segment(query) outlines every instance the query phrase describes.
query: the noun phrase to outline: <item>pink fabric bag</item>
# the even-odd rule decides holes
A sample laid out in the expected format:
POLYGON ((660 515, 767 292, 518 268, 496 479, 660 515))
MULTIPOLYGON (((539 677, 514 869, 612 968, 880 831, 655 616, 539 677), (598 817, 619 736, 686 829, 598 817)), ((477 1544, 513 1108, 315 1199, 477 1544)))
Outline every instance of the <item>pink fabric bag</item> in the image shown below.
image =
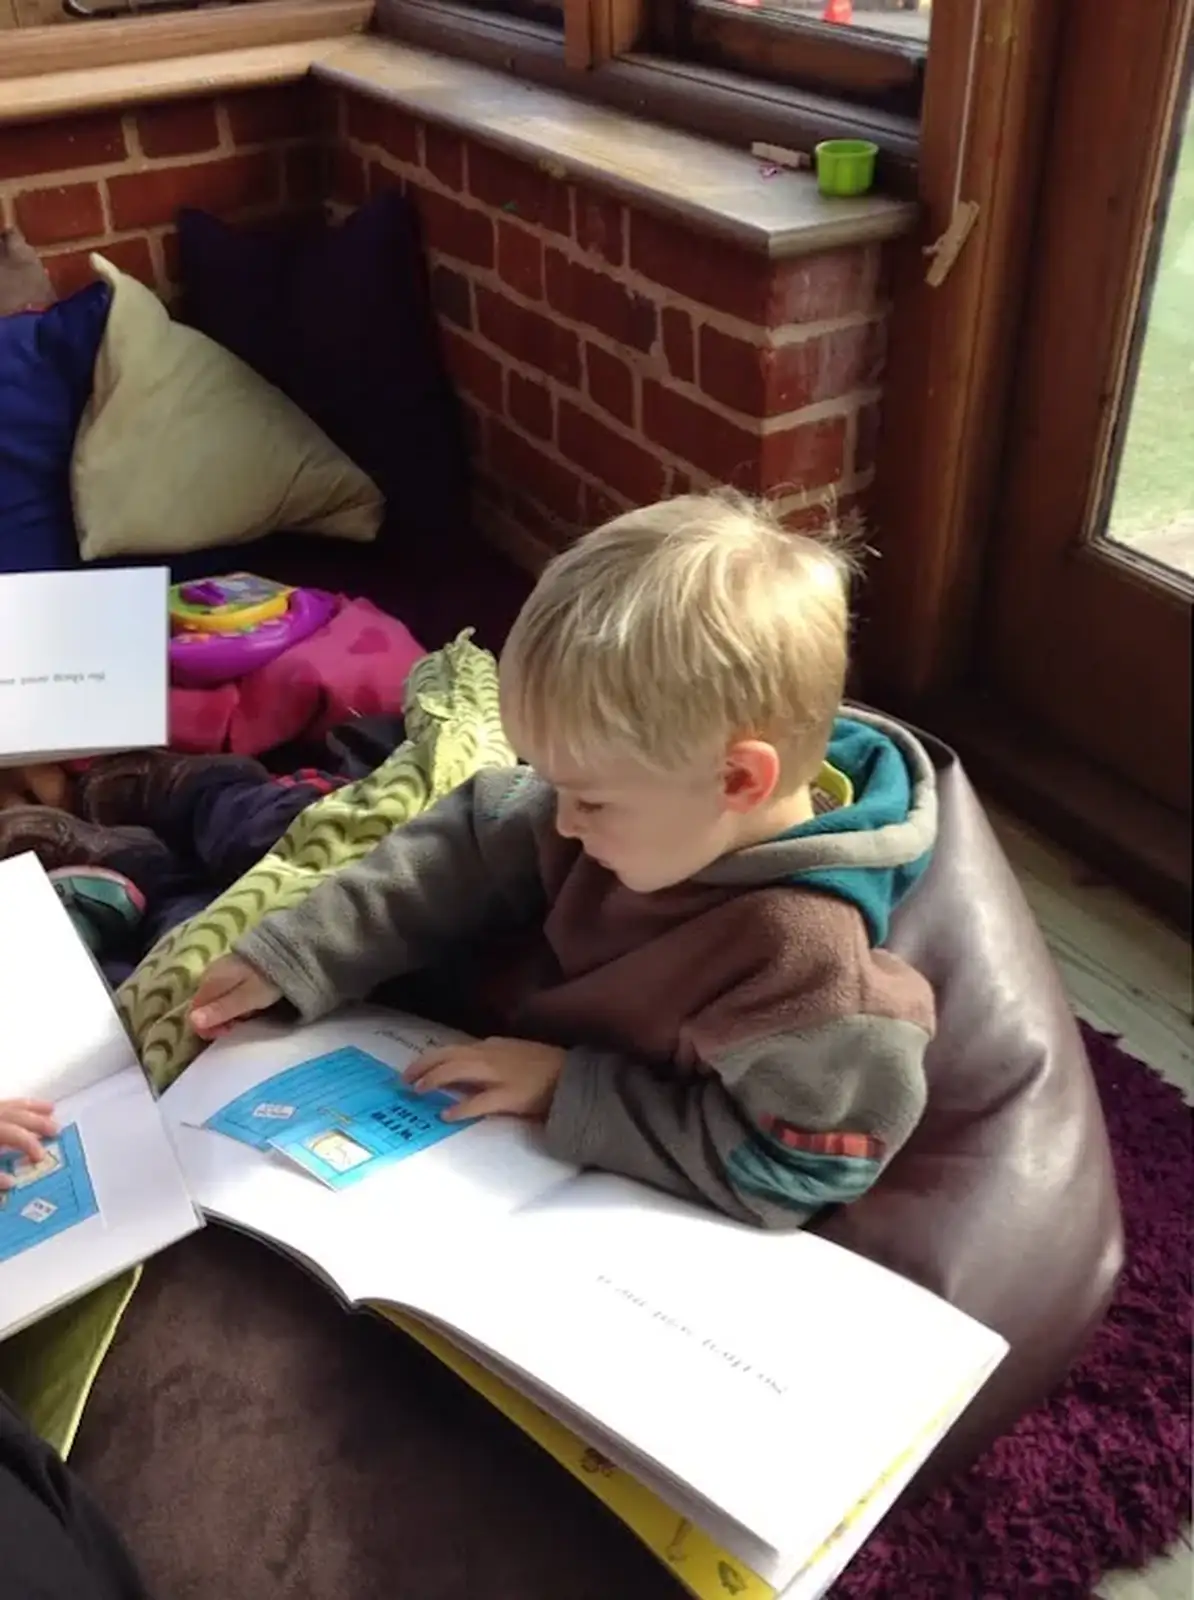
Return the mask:
POLYGON ((354 715, 398 714, 402 710, 405 681, 414 663, 426 653, 403 624, 363 599, 342 599, 339 611, 324 627, 241 680, 209 689, 170 689, 171 749, 191 753, 227 752, 254 755, 300 736, 314 737, 354 715))

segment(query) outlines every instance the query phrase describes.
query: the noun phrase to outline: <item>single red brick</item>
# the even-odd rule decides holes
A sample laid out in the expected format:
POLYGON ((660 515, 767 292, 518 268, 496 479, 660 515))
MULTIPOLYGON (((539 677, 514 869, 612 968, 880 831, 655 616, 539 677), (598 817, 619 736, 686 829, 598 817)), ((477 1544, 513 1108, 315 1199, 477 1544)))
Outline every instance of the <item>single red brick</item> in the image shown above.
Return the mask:
POLYGON ((661 325, 664 354, 670 374, 679 381, 692 382, 695 376, 695 345, 692 321, 687 312, 666 305, 661 312, 661 325))
POLYGON ((635 421, 635 377, 631 369, 623 359, 590 342, 586 347, 587 394, 595 404, 629 426, 633 426, 635 421))
POLYGON ((423 147, 423 161, 426 169, 446 187, 456 191, 462 190, 464 186, 464 143, 458 134, 434 124, 424 124, 422 129, 423 147))
POLYGON ((759 431, 740 426, 696 401, 653 380, 647 380, 643 387, 643 433, 647 438, 717 480, 748 489, 760 488, 760 464, 761 442, 759 431))
POLYGON ((214 101, 201 99, 170 102, 139 108, 134 117, 141 149, 147 157, 157 158, 197 153, 215 148, 221 142, 214 101))
POLYGON ((749 415, 768 416, 801 409, 846 395, 877 382, 882 366, 881 324, 863 323, 797 341, 757 344, 705 324, 700 331, 700 388, 729 407, 749 415))
POLYGON ((369 196, 390 192, 406 194, 408 185, 405 178, 384 162, 371 161, 366 163, 366 179, 369 196))
POLYGON ((643 212, 630 212, 630 265, 648 278, 688 298, 754 322, 766 321, 772 268, 766 258, 691 229, 686 229, 643 212))
POLYGON ((599 257, 611 265, 622 266, 625 256, 626 211, 622 205, 608 197, 577 189, 573 199, 574 237, 582 250, 599 257))
POLYGON ((586 483, 583 489, 583 497, 582 504, 584 525, 589 528, 595 528, 629 510, 631 503, 603 486, 598 486, 586 483))
POLYGON ((481 285, 475 289, 479 331, 492 343, 522 362, 572 387, 579 385, 581 370, 579 339, 572 330, 481 285))
POLYGON ((121 161, 128 155, 120 114, 103 114, 57 119, 48 122, 0 127, 0 180, 49 172, 65 172, 76 168, 121 161))
POLYGON ((172 229, 159 235, 159 242, 163 266, 163 275, 168 284, 177 284, 182 280, 181 255, 177 232, 172 229))
POLYGON ((353 96, 348 100, 347 119, 347 136, 366 145, 381 149, 396 160, 414 166, 420 165, 420 146, 418 125, 412 118, 392 105, 361 96, 353 96))
POLYGON ((92 182, 58 187, 26 190, 15 197, 14 208, 16 221, 29 243, 37 247, 96 237, 106 232, 99 185, 92 182))
POLYGON ((544 452, 494 417, 490 420, 487 459, 493 472, 499 479, 539 502, 557 515, 573 523, 579 522, 581 484, 571 467, 544 452))
POLYGON ((507 410, 510 418, 535 437, 550 441, 554 435, 554 421, 552 395, 545 385, 516 371, 509 371, 507 392, 507 410))
POLYGON ((527 538, 543 555, 538 565, 551 554, 564 548, 575 539, 579 530, 577 523, 549 510, 534 500, 507 487, 490 496, 494 503, 491 526, 510 529, 525 544, 527 538))
POLYGON ((305 83, 309 98, 308 113, 308 132, 311 137, 331 142, 342 135, 347 120, 347 104, 348 96, 337 90, 334 85, 308 78, 305 83))
POLYGON ((610 428, 606 424, 567 400, 561 400, 559 410, 559 446, 562 453, 636 505, 650 503, 662 497, 666 479, 665 469, 658 455, 610 428))
POLYGON ((565 183, 544 171, 482 144, 472 143, 468 153, 468 191, 476 198, 496 210, 504 211, 529 226, 540 226, 565 235, 571 232, 571 210, 569 189, 565 183))
POLYGON ((776 264, 766 318, 771 326, 827 320, 876 309, 880 296, 880 260, 877 246, 860 246, 795 258, 776 264))
POLYGON ((369 195, 369 184, 366 164, 360 156, 343 146, 337 144, 331 148, 328 193, 331 200, 354 206, 362 204, 369 195))
POLYGON ((472 285, 468 278, 441 264, 433 266, 430 277, 432 301, 437 314, 446 321, 464 329, 470 329, 474 326, 472 291, 472 285))
POLYGON ((328 191, 328 152, 319 145, 298 145, 283 151, 285 196, 291 206, 310 207, 318 205, 328 191))
POLYGON ((488 445, 488 431, 489 415, 469 403, 466 397, 461 397, 460 412, 465 435, 466 446, 470 460, 478 461, 486 459, 488 445))
POLYGON ((240 146, 272 143, 291 138, 310 137, 313 131, 313 120, 317 113, 314 97, 305 81, 294 84, 257 89, 229 96, 226 103, 229 126, 234 142, 240 146))
POLYGON ((495 241, 493 220, 484 212, 475 207, 464 205, 442 193, 411 185, 409 192, 419 214, 426 244, 433 250, 480 267, 492 268, 495 258, 495 241))
POLYGON ((544 287, 543 266, 543 247, 541 238, 527 229, 503 218, 497 222, 497 267, 499 275, 506 284, 527 299, 542 300, 544 287))
POLYGON ((847 430, 845 416, 836 416, 763 435, 757 484, 750 485, 765 493, 791 493, 837 484, 845 472, 847 430))
POLYGON ((547 301, 552 308, 569 319, 598 329, 616 342, 643 352, 648 351, 656 340, 657 309, 653 301, 637 294, 603 272, 569 259, 556 249, 548 249, 545 260, 547 301))
MULTIPOLYGON (((44 258, 46 269, 56 292, 61 297, 66 297, 94 280, 95 275, 90 264, 90 250, 49 253, 44 258)), ((155 286, 154 264, 148 240, 142 237, 105 243, 102 253, 113 265, 151 287, 155 286)))
POLYGON ((881 409, 878 403, 868 403, 860 407, 856 416, 853 461, 853 471, 857 474, 863 474, 873 469, 876 463, 881 423, 881 409))
POLYGON ((860 498, 852 495, 838 496, 831 488, 811 504, 783 515, 783 525, 791 532, 821 535, 832 529, 857 528, 862 514, 860 498))
POLYGON ((446 363, 458 390, 472 400, 499 414, 503 408, 503 370, 500 362, 465 335, 452 329, 443 329, 442 340, 446 363))
POLYGON ((231 156, 210 162, 152 168, 137 172, 114 175, 107 180, 114 227, 119 230, 169 224, 180 207, 192 207, 220 214, 277 203, 280 190, 280 168, 277 151, 265 151, 231 156))

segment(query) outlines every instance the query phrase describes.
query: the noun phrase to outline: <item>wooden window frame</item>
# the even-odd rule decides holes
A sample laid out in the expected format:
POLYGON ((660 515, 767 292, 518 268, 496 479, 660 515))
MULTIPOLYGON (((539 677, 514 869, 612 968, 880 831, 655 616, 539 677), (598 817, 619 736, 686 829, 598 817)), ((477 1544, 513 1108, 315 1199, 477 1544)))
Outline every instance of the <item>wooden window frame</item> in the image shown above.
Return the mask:
MULTIPOLYGON (((833 83, 820 90, 789 86, 657 52, 653 47, 674 25, 667 9, 656 11, 655 0, 562 0, 562 28, 449 0, 378 0, 374 27, 384 35, 407 44, 452 55, 553 88, 726 143, 748 147, 759 140, 802 151, 824 138, 867 138, 879 145, 878 182, 888 193, 915 196, 919 133, 916 116, 871 108, 831 92, 833 83)), ((847 53, 863 63, 859 83, 874 82, 879 68, 871 44, 837 44, 828 52, 818 31, 813 54, 826 68, 834 60, 842 77, 847 53)))
POLYGON ((372 22, 373 0, 259 0, 252 4, 4 30, 0 52, 0 82, 272 46, 311 43, 364 31, 372 22))
POLYGON ((926 45, 898 37, 882 38, 877 32, 829 24, 810 18, 791 18, 767 9, 746 9, 728 0, 653 0, 651 7, 652 26, 646 35, 654 45, 675 58, 739 72, 753 79, 793 85, 917 119, 921 113, 926 45))

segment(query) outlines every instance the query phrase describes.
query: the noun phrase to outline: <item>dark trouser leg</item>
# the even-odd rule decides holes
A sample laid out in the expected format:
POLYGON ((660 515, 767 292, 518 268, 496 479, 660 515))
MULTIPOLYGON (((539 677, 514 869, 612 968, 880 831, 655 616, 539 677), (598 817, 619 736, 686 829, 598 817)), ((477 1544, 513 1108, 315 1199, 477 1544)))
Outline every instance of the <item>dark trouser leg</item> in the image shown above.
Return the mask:
POLYGON ((151 1600, 118 1534, 54 1451, 37 1438, 0 1396, 0 1594, 12 1600, 151 1600))
POLYGON ((249 869, 280 839, 296 815, 321 795, 341 785, 340 779, 318 772, 301 773, 294 778, 275 778, 255 759, 231 756, 194 757, 165 752, 144 752, 96 761, 78 782, 81 814, 97 823, 137 824, 150 829, 193 865, 207 888, 224 888, 249 869))

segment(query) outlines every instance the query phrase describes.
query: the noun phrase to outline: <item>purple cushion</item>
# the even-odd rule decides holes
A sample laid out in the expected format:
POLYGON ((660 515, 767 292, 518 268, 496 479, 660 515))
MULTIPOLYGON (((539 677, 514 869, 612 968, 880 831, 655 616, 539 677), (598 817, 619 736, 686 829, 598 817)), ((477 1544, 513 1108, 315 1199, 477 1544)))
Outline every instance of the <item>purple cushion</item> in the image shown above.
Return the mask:
POLYGON ((235 229, 202 212, 183 209, 178 218, 184 318, 245 361, 297 403, 381 487, 388 504, 387 524, 400 541, 462 526, 468 513, 466 451, 455 397, 440 356, 413 211, 400 194, 378 194, 338 227, 320 220, 235 229))
POLYGON ((111 292, 105 283, 95 283, 43 311, 21 313, 0 318, 0 572, 11 573, 69 568, 78 565, 77 544, 71 506, 69 468, 75 434, 91 390, 94 362, 105 329, 111 292))

